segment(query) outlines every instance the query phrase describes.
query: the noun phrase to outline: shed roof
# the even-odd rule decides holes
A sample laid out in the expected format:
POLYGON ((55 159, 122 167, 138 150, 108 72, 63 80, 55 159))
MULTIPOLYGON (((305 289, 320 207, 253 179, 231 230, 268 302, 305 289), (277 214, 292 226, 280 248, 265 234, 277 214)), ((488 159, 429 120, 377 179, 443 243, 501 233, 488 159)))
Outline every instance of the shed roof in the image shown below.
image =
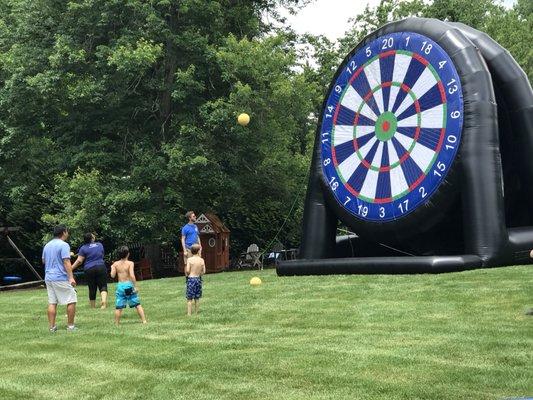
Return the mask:
POLYGON ((230 231, 219 218, 219 217, 214 214, 210 213, 206 213, 200 215, 197 219, 196 223, 202 233, 202 231, 208 232, 212 231, 215 233, 223 233, 221 232, 229 233, 230 231))

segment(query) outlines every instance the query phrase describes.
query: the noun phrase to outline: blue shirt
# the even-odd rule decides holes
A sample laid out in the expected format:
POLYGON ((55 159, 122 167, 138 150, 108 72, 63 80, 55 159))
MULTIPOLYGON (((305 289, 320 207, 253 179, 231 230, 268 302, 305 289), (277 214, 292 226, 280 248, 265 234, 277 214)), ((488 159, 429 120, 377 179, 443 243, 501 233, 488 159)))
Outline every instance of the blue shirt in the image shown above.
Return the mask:
POLYGON ((185 245, 188 249, 189 248, 194 244, 199 242, 198 238, 199 236, 198 227, 193 223, 189 223, 182 227, 182 236, 185 236, 185 245))
POLYGON ((79 255, 85 257, 84 264, 84 270, 86 271, 96 266, 105 265, 104 258, 103 260, 104 254, 104 248, 102 244, 98 242, 91 243, 82 245, 78 252, 79 255))
POLYGON ((47 243, 44 247, 42 255, 45 265, 45 281, 68 281, 68 277, 63 262, 64 259, 70 259, 70 246, 61 239, 55 238, 47 243))

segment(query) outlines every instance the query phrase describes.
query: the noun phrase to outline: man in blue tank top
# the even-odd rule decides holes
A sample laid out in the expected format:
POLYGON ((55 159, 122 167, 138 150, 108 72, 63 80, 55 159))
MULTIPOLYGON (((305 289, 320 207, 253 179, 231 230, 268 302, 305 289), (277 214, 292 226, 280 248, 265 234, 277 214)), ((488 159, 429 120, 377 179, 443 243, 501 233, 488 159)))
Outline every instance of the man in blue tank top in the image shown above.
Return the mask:
POLYGON ((201 256, 201 245, 200 241, 198 228, 195 223, 196 221, 196 216, 194 211, 188 211, 185 215, 188 221, 188 223, 182 227, 182 231, 181 242, 183 251, 184 259, 184 265, 188 264, 187 263, 187 259, 192 256, 191 249, 192 245, 196 244, 200 245, 200 250, 198 255, 201 256))

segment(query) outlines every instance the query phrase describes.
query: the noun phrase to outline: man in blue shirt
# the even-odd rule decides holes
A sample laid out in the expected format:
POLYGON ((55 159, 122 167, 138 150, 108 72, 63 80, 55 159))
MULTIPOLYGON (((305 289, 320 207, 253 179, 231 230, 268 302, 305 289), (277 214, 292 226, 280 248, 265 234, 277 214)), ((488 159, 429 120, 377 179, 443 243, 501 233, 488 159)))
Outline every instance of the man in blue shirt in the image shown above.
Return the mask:
POLYGON ((54 228, 54 238, 45 245, 42 254, 42 261, 45 266, 45 279, 48 295, 48 316, 50 332, 56 332, 57 328, 56 324, 57 304, 63 305, 67 305, 67 320, 68 324, 67 331, 74 331, 77 329, 74 324, 75 312, 77 300, 77 295, 75 290, 76 282, 73 275, 70 259, 70 247, 66 241, 69 235, 67 228, 63 225, 59 225, 54 228))
POLYGON ((185 215, 189 223, 183 226, 182 231, 181 241, 184 257, 184 266, 186 266, 188 257, 192 257, 191 249, 192 245, 196 244, 200 245, 200 250, 198 255, 201 257, 201 245, 200 241, 198 228, 195 223, 196 221, 196 216, 194 211, 188 211, 185 215))

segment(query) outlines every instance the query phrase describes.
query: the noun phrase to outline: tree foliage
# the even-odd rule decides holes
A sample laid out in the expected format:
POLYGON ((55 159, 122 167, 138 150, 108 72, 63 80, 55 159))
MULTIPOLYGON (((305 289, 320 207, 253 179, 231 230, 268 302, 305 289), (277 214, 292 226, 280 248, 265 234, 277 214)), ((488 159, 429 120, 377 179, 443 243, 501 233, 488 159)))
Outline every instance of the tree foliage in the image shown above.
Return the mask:
MULTIPOLYGON (((51 225, 63 221, 73 228, 75 244, 84 230, 94 230, 112 245, 127 241, 169 241, 177 238, 185 210, 214 211, 231 227, 237 248, 253 240, 263 244, 272 237, 305 179, 309 138, 312 125, 308 120, 309 99, 317 96, 318 88, 292 69, 296 57, 290 39, 263 23, 262 13, 275 12, 278 5, 297 6, 298 1, 173 0, 148 2, 137 0, 80 0, 71 2, 42 0, 0 0, 0 172, 1 178, 0 221, 12 225, 23 225, 31 248, 40 242, 51 225), (253 118, 247 129, 234 123, 239 112, 248 112, 253 118)), ((284 234, 287 241, 296 241, 298 222, 292 223, 284 234)))

